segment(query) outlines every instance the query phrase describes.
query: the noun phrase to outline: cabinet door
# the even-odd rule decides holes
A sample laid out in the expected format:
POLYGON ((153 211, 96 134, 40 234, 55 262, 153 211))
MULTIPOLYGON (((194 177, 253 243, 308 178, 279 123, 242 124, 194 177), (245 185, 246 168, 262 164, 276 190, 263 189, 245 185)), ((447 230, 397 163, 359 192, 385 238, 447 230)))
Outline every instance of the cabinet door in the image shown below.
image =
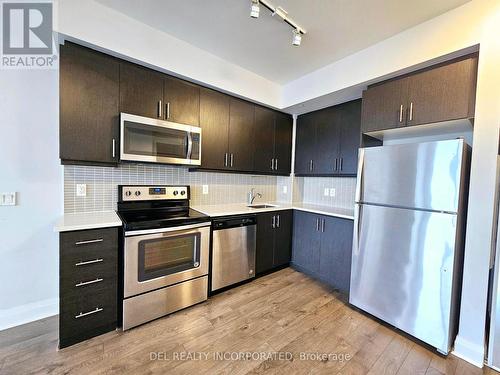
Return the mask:
POLYGON ((60 159, 75 162, 117 163, 118 159, 118 150, 117 146, 119 126, 119 62, 114 58, 80 46, 67 42, 61 48, 60 77, 60 159))
POLYGON ((275 112, 267 108, 255 106, 255 139, 254 143, 255 147, 254 154, 255 159, 254 162, 254 170, 260 172, 265 172, 270 173, 274 172, 272 160, 274 156, 275 120, 275 112))
POLYGON ((252 171, 254 166, 254 105, 235 98, 231 98, 230 103, 230 114, 229 137, 230 169, 245 171, 252 171))
POLYGON ((273 217, 275 216, 275 212, 271 212, 267 213, 262 213, 257 215, 257 225, 256 248, 256 275, 270 270, 274 267, 273 266, 274 232, 273 225, 273 217))
POLYGON ((341 111, 335 106, 314 112, 314 121, 316 124, 316 142, 313 174, 331 175, 337 172, 339 166, 339 162, 338 158, 339 154, 339 125, 341 121, 341 111))
POLYGON ((202 88, 200 92, 200 125, 202 129, 202 148, 201 146, 202 155, 201 159, 203 168, 212 169, 225 169, 226 165, 228 149, 229 115, 229 97, 221 93, 211 90, 202 88))
POLYGON ((340 120, 339 124, 340 152, 339 154, 340 158, 337 173, 341 175, 357 175, 358 150, 360 145, 361 108, 361 100, 351 101, 340 106, 340 120))
POLYGON ((291 115, 278 112, 275 112, 275 134, 274 147, 275 171, 279 174, 290 174, 291 168, 292 139, 293 119, 291 115))
POLYGON ((123 112, 153 118, 163 118, 163 75, 158 72, 123 61, 120 65, 120 111, 123 112))
POLYGON ((373 131, 396 128, 405 126, 406 122, 406 118, 408 91, 408 78, 402 78, 368 88, 363 94, 362 111, 362 132, 365 133, 373 131))
POLYGON ((316 130, 313 113, 307 113, 309 114, 300 115, 297 120, 296 133, 296 139, 295 162, 294 170, 296 175, 308 175, 313 173, 314 169, 314 164, 316 141, 316 130))
POLYGON ((319 273, 320 238, 319 225, 319 215, 298 211, 294 211, 293 228, 293 239, 292 262, 300 268, 313 274, 319 273))
POLYGON ((345 293, 349 293, 351 262, 353 230, 353 221, 334 217, 322 216, 321 231, 320 270, 319 272, 320 278, 336 289, 345 293))
POLYGON ((200 90, 199 86, 171 77, 166 76, 164 80, 164 118, 169 121, 195 126, 199 126, 200 104, 200 90))
POLYGON ((293 210, 288 210, 286 211, 279 211, 275 212, 276 219, 275 222, 276 230, 275 228, 274 245, 274 257, 273 266, 276 267, 285 265, 289 263, 291 259, 292 236, 293 220, 293 210))
POLYGON ((435 68, 433 68, 409 77, 409 108, 408 126, 474 117, 474 108, 477 71, 477 57, 465 59, 435 68))

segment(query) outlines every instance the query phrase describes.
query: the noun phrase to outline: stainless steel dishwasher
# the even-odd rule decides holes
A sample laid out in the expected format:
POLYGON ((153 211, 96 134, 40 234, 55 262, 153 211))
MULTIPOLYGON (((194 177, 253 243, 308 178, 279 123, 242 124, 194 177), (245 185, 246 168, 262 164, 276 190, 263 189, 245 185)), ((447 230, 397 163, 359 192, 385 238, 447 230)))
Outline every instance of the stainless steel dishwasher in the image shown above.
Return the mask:
POLYGON ((231 285, 255 277, 256 231, 256 220, 255 216, 239 216, 213 220, 213 238, 212 259, 211 282, 211 291, 215 291, 231 285))

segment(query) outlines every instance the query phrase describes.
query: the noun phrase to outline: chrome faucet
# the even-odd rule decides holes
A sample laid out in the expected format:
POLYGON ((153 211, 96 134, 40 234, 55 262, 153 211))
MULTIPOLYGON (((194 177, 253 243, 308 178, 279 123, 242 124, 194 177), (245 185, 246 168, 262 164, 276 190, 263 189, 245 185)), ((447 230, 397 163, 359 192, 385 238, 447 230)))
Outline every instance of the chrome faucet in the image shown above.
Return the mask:
POLYGON ((250 192, 248 192, 248 194, 247 201, 248 205, 252 205, 256 197, 262 198, 262 194, 258 193, 254 193, 254 188, 251 188, 250 192))

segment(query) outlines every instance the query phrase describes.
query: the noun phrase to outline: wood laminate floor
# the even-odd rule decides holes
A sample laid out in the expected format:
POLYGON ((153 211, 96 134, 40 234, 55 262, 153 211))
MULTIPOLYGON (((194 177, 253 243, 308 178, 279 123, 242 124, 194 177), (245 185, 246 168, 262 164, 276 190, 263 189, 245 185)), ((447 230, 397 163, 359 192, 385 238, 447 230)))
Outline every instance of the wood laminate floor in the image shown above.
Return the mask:
POLYGON ((348 306, 344 297, 305 275, 288 268, 216 296, 201 304, 125 332, 112 332, 65 349, 57 351, 57 316, 0 332, 0 374, 209 374, 414 374, 430 375, 447 374, 498 374, 491 370, 477 368, 451 355, 443 358, 363 314, 348 306))

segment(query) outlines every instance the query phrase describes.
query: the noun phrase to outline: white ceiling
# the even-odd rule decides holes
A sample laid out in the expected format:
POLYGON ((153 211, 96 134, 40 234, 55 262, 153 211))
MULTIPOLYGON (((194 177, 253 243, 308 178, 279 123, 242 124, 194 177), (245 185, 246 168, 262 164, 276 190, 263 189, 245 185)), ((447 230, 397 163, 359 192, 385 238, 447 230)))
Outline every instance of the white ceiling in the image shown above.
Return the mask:
POLYGON ((307 30, 300 47, 293 47, 291 43, 292 29, 278 17, 271 17, 267 10, 261 6, 261 16, 257 19, 249 18, 251 0, 96 0, 103 4, 195 46, 280 84, 286 83, 427 20, 465 3, 470 0, 270 0, 273 5, 283 7, 296 22, 307 30))

